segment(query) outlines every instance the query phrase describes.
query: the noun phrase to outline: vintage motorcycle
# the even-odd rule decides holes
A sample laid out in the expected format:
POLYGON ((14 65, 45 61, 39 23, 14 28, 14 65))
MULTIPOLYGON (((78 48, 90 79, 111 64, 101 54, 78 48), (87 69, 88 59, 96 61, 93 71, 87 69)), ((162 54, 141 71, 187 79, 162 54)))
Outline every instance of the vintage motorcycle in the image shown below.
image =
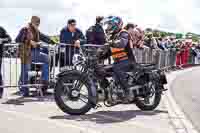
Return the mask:
POLYGON ((126 72, 127 83, 131 87, 127 88, 129 93, 128 96, 118 82, 113 79, 113 74, 112 65, 105 65, 99 64, 98 57, 98 51, 90 47, 98 47, 95 45, 90 45, 88 44, 81 48, 83 52, 79 55, 74 55, 73 64, 80 69, 69 70, 64 71, 58 75, 55 87, 55 100, 58 107, 64 112, 71 115, 82 115, 88 112, 92 108, 97 108, 102 106, 98 103, 103 100, 104 105, 108 107, 114 106, 120 104, 127 104, 127 100, 125 103, 124 100, 128 98, 128 104, 136 104, 137 107, 142 110, 149 111, 154 110, 160 103, 163 91, 168 90, 164 88, 164 85, 167 84, 166 76, 164 72, 155 68, 155 65, 151 64, 134 64, 132 71, 126 72), (102 90, 101 93, 103 93, 103 98, 100 98, 100 94, 98 90, 102 90))

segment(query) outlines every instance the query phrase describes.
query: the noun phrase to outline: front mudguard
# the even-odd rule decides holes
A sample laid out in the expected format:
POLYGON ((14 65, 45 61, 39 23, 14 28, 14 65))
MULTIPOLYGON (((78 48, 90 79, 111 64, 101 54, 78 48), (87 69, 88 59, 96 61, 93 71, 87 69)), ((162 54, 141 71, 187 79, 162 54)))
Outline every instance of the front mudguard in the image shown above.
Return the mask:
POLYGON ((82 71, 74 70, 67 70, 65 71, 64 71, 58 74, 57 76, 57 80, 58 82, 59 78, 62 78, 66 76, 68 77, 69 76, 74 76, 72 75, 79 76, 80 78, 80 80, 85 81, 89 84, 90 87, 88 88, 91 89, 91 97, 88 98, 88 99, 91 103, 93 107, 97 107, 96 106, 98 102, 97 87, 95 83, 94 79, 92 79, 92 77, 86 73, 80 72, 82 71))
POLYGON ((61 72, 57 75, 57 78, 60 78, 64 76, 69 75, 73 73, 76 74, 74 73, 78 73, 76 71, 78 70, 65 70, 61 72))

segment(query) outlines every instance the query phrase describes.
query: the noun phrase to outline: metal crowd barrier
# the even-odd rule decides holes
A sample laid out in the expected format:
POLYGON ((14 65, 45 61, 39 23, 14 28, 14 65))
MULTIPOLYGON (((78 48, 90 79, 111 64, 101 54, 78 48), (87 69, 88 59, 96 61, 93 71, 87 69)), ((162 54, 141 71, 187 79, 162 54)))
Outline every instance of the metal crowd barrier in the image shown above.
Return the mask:
MULTIPOLYGON (((33 84, 32 85, 28 79, 28 84, 21 84, 20 82, 21 70, 22 64, 21 66, 21 61, 19 57, 19 52, 20 54, 19 48, 20 44, 15 43, 12 43, 8 44, 4 44, 2 61, 2 65, 1 69, 3 82, 3 85, 0 86, 0 88, 10 88, 21 87, 38 88, 43 86, 43 84, 41 82, 37 82, 33 84)), ((54 81, 55 79, 55 59, 56 47, 44 43, 41 45, 43 45, 42 47, 47 49, 48 55, 47 53, 49 64, 49 77, 49 82, 54 81)), ((28 76, 35 74, 30 68, 28 74, 28 76)), ((38 72, 38 74, 39 74, 41 75, 42 74, 38 72)), ((35 69, 34 67, 33 69, 35 69)), ((38 63, 39 65, 39 62, 38 63)), ((31 64, 30 65, 31 67, 31 64)))
MULTIPOLYGON (((4 46, 4 50, 2 66, 2 73, 4 84, 3 86, 0 86, 0 88, 5 88, 20 87, 24 86, 31 87, 41 87, 42 85, 41 83, 33 84, 27 84, 23 85, 18 82, 19 80, 21 68, 21 62, 19 58, 19 44, 5 44, 4 46)), ((79 53, 80 49, 77 48, 70 44, 64 44, 60 43, 55 46, 48 45, 44 46, 48 49, 49 67, 49 83, 54 82, 56 78, 56 74, 57 74, 65 69, 74 69, 74 67, 72 63, 72 55, 75 53, 79 53)), ((133 49, 133 51, 135 55, 137 63, 140 63, 155 64, 157 69, 169 70, 174 67, 176 67, 177 54, 176 49, 170 49, 166 51, 154 49, 146 48, 141 49, 137 48, 139 49, 133 49)), ((85 44, 84 47, 90 47, 94 49, 99 49, 97 48, 103 47, 102 46, 90 44, 85 44)), ((194 63, 194 58, 196 58, 192 56, 192 63, 194 63)), ((105 64, 109 63, 106 60, 105 64)))
POLYGON ((136 48, 138 49, 134 49, 134 55, 135 53, 137 63, 148 64, 155 64, 157 69, 163 69, 167 70, 173 67, 175 67, 176 63, 176 50, 172 49, 171 49, 167 51, 155 49, 146 48, 140 49, 136 48))

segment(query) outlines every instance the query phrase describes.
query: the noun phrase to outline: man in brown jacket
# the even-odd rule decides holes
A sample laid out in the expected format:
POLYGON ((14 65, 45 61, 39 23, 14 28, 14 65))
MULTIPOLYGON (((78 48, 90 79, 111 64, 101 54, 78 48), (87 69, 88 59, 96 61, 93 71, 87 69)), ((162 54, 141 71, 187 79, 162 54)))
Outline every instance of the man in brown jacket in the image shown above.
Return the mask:
MULTIPOLYGON (((36 62, 40 62, 44 63, 42 70, 42 78, 45 84, 46 83, 48 82, 48 59, 48 55, 40 52, 39 45, 38 43, 40 40, 47 43, 53 43, 53 41, 48 37, 41 33, 40 32, 38 28, 40 24, 40 18, 37 16, 32 16, 31 21, 26 27, 22 28, 17 37, 16 40, 17 43, 20 43, 19 50, 20 57, 21 61, 21 74, 19 83, 23 85, 24 85, 28 84, 28 72, 31 68, 31 65, 32 61, 36 62)), ((29 88, 27 87, 20 87, 20 90, 23 96, 29 96, 29 88)))

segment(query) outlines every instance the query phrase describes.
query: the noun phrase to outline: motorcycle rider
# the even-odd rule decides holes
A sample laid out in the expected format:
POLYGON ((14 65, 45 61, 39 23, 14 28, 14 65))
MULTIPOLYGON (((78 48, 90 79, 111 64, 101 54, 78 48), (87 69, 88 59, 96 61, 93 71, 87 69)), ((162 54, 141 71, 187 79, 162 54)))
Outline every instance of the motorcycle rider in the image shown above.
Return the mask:
MULTIPOLYGON (((123 29, 123 22, 121 18, 120 17, 112 16, 111 16, 107 18, 107 19, 104 23, 105 27, 106 26, 105 30, 108 37, 109 35, 109 37, 108 41, 111 47, 109 52, 106 53, 99 58, 104 58, 109 56, 113 56, 112 57, 114 61, 113 67, 114 75, 114 79, 119 82, 121 86, 125 91, 126 98, 128 98, 129 93, 128 89, 129 87, 126 80, 126 75, 123 73, 130 70, 134 61, 133 54, 131 48, 133 48, 132 43, 131 43, 129 34, 127 30, 123 29)), ((129 29, 130 28, 135 28, 130 25, 129 29)))
MULTIPOLYGON (((1 69, 2 64, 3 50, 3 45, 4 43, 8 43, 11 42, 11 38, 10 35, 7 34, 6 30, 2 27, 0 25, 0 39, 3 39, 1 40, 0 41, 0 86, 4 85, 3 84, 2 76, 1 69)), ((3 93, 3 88, 0 88, 0 99, 2 97, 3 93)))

